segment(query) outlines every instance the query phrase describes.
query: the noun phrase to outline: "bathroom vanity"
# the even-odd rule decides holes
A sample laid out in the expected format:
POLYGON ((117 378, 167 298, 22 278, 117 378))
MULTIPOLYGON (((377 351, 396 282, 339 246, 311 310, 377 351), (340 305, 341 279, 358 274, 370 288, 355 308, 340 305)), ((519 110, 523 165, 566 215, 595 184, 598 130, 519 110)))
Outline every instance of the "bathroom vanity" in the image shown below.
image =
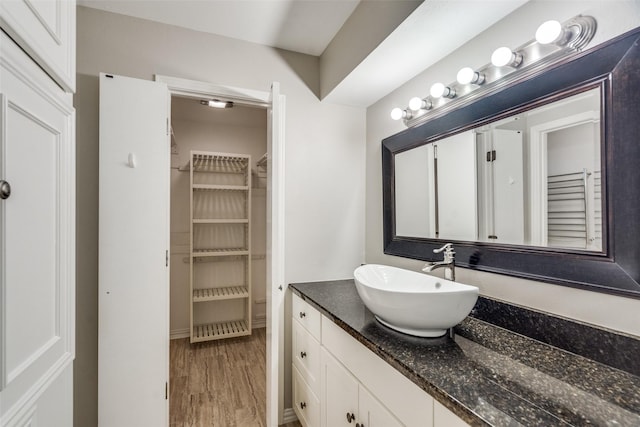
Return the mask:
MULTIPOLYGON (((396 332, 377 322, 358 296, 353 279, 334 281, 292 284, 292 347, 293 407, 303 426, 348 426, 365 427, 422 426, 429 427, 546 425, 640 425, 640 381, 638 363, 628 359, 607 365, 602 358, 596 361, 527 337, 486 321, 492 306, 490 300, 480 299, 473 314, 455 328, 455 337, 418 338, 396 332)), ((603 356, 609 351, 632 355, 640 346, 640 340, 595 329, 597 341, 590 350, 603 356)), ((574 333, 585 336, 586 325, 576 324, 574 330, 565 319, 559 319, 567 335, 574 333)), ((541 325, 540 317, 531 317, 531 324, 541 325)), ((546 316, 532 311, 531 316, 546 316)))

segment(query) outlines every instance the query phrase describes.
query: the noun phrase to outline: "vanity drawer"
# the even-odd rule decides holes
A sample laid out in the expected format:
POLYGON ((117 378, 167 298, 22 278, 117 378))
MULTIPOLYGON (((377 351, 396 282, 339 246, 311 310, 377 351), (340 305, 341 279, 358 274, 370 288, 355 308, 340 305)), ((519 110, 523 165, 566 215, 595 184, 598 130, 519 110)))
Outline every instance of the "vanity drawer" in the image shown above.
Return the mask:
POLYGON ((316 427, 320 425, 320 404, 317 397, 303 379, 295 365, 292 366, 293 380, 293 402, 294 410, 300 421, 304 427, 316 427))
POLYGON ((294 364, 298 369, 300 374, 311 388, 317 396, 320 391, 320 344, 298 321, 292 321, 292 332, 293 336, 292 343, 292 359, 294 364))
POLYGON ((315 339, 319 341, 321 338, 321 317, 320 312, 301 299, 301 298, 294 294, 292 302, 292 317, 308 330, 315 339))

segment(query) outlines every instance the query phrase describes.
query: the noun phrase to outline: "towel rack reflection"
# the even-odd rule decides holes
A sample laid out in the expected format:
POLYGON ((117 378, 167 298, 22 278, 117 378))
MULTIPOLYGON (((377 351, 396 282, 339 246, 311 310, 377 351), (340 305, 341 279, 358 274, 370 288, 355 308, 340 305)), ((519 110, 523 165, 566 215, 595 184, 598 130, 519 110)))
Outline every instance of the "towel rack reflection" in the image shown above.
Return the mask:
MULTIPOLYGON (((586 169, 578 172, 547 176, 547 238, 549 246, 556 246, 580 248, 587 248, 596 238, 591 228, 598 228, 601 221, 601 209, 595 210, 591 209, 589 194, 589 177, 593 174, 586 169)), ((594 203, 597 207, 600 199, 600 178, 599 173, 594 173, 594 203)))

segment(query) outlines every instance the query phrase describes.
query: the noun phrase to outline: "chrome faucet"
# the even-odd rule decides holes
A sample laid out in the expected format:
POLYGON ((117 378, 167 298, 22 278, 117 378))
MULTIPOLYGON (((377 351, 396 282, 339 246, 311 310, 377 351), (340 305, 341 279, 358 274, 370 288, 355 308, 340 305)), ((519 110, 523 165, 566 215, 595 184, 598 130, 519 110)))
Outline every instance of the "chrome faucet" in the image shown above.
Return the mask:
POLYGON ((440 268, 445 268, 444 278, 450 280, 455 280, 455 252, 452 243, 447 243, 442 247, 438 249, 434 249, 433 252, 437 254, 438 253, 444 252, 444 257, 443 261, 437 262, 430 262, 426 264, 422 271, 427 273, 440 268))

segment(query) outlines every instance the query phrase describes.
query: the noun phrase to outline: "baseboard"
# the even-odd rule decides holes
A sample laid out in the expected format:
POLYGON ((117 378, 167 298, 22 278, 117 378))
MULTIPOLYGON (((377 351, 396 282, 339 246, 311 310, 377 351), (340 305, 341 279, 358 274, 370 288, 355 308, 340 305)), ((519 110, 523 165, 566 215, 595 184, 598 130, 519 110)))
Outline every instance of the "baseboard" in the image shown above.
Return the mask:
POLYGON ((171 340, 176 339, 188 338, 190 336, 190 332, 189 328, 182 328, 184 329, 180 329, 172 330, 170 332, 170 338, 171 340))
POLYGON ((284 410, 283 417, 283 423, 285 424, 299 420, 298 419, 298 418, 293 409, 294 408, 287 408, 284 410))

